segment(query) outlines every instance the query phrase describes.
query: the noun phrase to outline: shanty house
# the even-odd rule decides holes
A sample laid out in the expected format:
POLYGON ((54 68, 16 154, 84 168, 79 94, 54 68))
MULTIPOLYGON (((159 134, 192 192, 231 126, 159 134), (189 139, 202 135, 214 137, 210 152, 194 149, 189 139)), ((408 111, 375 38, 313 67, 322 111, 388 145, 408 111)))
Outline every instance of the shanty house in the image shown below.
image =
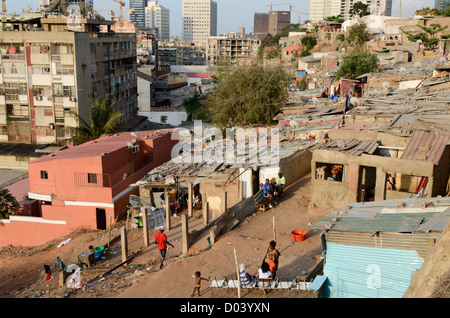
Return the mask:
POLYGON ((446 195, 449 176, 450 151, 448 145, 450 141, 450 136, 444 135, 436 135, 421 131, 417 131, 412 137, 402 155, 398 158, 382 155, 377 141, 369 140, 363 141, 354 139, 346 140, 336 140, 314 147, 310 170, 313 172, 312 185, 312 203, 323 208, 337 208, 351 202, 360 202, 407 198, 418 196, 429 197, 440 195, 446 195))
POLYGON ((433 198, 431 199, 418 199, 394 200, 359 203, 353 203, 342 209, 336 210, 322 218, 312 225, 311 230, 322 230, 322 240, 325 258, 323 273, 326 278, 323 294, 325 298, 401 298, 410 285, 416 273, 430 254, 450 219, 450 198, 433 198))

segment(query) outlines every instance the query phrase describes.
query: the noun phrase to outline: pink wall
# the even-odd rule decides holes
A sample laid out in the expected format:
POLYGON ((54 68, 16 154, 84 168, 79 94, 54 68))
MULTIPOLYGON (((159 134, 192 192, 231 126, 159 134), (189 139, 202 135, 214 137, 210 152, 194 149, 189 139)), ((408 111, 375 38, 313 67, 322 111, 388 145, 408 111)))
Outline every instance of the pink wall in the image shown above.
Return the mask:
POLYGON ((139 141, 140 147, 139 153, 133 154, 126 146, 101 157, 78 158, 30 162, 29 167, 30 192, 39 194, 52 195, 52 201, 41 205, 40 213, 41 219, 28 219, 33 222, 12 220, 0 223, 0 247, 9 244, 26 246, 43 244, 49 241, 68 234, 74 230, 80 228, 97 229, 96 207, 104 209, 106 216, 106 225, 109 226, 110 217, 114 221, 116 217, 125 212, 129 201, 129 194, 139 195, 138 187, 120 197, 113 204, 113 198, 128 189, 129 185, 138 181, 154 168, 170 160, 172 147, 179 141, 171 139, 171 133, 158 138, 139 141), (75 185, 75 173, 94 173, 116 175, 122 176, 122 178, 115 179, 113 187, 98 187, 75 185), (126 179, 122 180, 124 171, 128 171, 128 165, 130 161, 139 160, 145 156, 149 156, 152 161, 138 163, 137 170, 126 179), (67 224, 52 224, 35 221, 65 221, 67 224), (41 179, 40 170, 48 171, 48 179, 41 179), (72 201, 79 205, 70 205, 67 201, 72 201), (96 206, 95 202, 103 204, 96 206), (113 205, 108 207, 104 205, 113 205))

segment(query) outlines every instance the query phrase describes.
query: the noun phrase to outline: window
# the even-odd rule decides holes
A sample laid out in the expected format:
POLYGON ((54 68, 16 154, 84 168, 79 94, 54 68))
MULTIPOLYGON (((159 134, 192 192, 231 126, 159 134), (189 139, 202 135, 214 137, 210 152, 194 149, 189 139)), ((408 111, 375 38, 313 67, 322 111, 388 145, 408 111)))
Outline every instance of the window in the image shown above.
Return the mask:
POLYGON ((88 173, 88 183, 95 184, 97 184, 97 174, 92 173, 88 173))
POLYGON ((47 171, 40 171, 41 177, 41 179, 48 179, 48 175, 47 171))

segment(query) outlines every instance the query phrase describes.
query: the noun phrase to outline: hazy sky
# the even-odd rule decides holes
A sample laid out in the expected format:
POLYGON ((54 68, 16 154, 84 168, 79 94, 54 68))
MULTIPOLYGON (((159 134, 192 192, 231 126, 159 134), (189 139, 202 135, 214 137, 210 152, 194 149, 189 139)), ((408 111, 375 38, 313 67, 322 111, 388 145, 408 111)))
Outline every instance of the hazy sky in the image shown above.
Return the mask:
MULTIPOLYGON (((255 12, 268 12, 270 3, 274 3, 273 10, 289 10, 289 5, 282 5, 274 6, 277 4, 291 3, 293 7, 293 11, 309 12, 309 0, 281 0, 277 1, 265 0, 216 0, 218 7, 218 33, 237 32, 239 27, 245 27, 247 33, 253 32, 253 17, 255 12)), ((158 3, 170 9, 171 29, 171 36, 180 36, 181 32, 182 18, 182 0, 159 0, 158 3)), ((415 10, 425 7, 434 7, 434 0, 402 0, 402 17, 411 17, 415 10)), ((39 0, 6 0, 7 12, 12 13, 13 11, 20 12, 22 8, 27 8, 29 3, 33 3, 30 8, 36 9, 39 8, 39 0)), ((94 8, 119 9, 119 4, 111 0, 94 0, 94 8)), ((393 5, 392 16, 399 16, 400 0, 393 0, 393 5)), ((291 23, 298 23, 299 13, 293 12, 291 19, 291 23)), ((129 7, 129 0, 125 0, 127 10, 129 7)), ((301 14, 301 20, 305 21, 305 15, 301 14)))

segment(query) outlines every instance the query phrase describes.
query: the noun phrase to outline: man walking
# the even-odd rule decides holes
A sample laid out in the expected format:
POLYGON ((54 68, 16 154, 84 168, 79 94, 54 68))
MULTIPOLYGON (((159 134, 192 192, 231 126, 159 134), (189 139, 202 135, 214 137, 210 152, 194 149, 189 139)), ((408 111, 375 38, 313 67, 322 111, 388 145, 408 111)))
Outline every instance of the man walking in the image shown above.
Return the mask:
POLYGON ((160 269, 164 268, 162 267, 168 266, 163 264, 165 259, 167 249, 167 245, 170 245, 173 249, 174 247, 172 244, 168 242, 166 234, 164 234, 164 229, 165 228, 161 227, 159 229, 159 233, 156 234, 155 239, 155 244, 157 244, 157 248, 159 249, 161 256, 161 260, 160 269))

